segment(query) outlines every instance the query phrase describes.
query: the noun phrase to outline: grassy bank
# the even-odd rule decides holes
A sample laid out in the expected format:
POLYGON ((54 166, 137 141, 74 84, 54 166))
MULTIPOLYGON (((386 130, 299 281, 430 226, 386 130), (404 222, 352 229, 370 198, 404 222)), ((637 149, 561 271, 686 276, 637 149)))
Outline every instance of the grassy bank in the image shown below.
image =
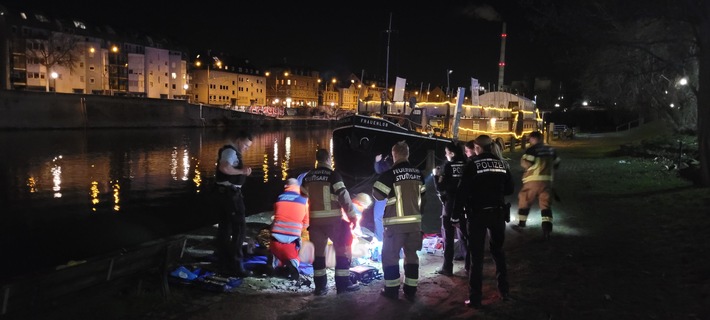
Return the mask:
POLYGON ((553 241, 544 243, 536 240, 540 235, 540 229, 528 230, 512 239, 516 244, 509 247, 512 281, 518 283, 517 294, 520 298, 519 312, 506 312, 506 316, 523 319, 525 315, 536 315, 527 319, 615 319, 710 319, 710 261, 707 257, 710 250, 710 221, 707 217, 710 212, 710 189, 697 188, 675 170, 669 170, 658 158, 617 155, 621 145, 654 139, 668 134, 662 127, 651 125, 634 131, 593 137, 581 135, 575 140, 553 142, 563 160, 556 177, 555 188, 561 200, 554 204, 555 228, 553 241))

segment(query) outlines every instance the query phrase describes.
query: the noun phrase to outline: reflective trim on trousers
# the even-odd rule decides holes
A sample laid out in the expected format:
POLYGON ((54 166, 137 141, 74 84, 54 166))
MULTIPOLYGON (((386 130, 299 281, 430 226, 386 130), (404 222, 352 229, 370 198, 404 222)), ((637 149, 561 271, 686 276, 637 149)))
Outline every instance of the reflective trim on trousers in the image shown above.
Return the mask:
POLYGON ((414 279, 405 277, 404 280, 404 284, 410 286, 417 287, 418 283, 418 279, 414 279))
POLYGON ((335 269, 335 276, 345 276, 349 277, 350 276, 350 272, 349 269, 335 269))
POLYGON ((388 287, 399 287, 400 283, 400 280, 398 279, 395 279, 391 280, 385 280, 385 286, 388 287))
POLYGON ((411 216, 393 217, 383 218, 383 225, 385 226, 389 225, 402 224, 418 222, 421 222, 422 217, 420 216, 422 215, 409 215, 411 216))

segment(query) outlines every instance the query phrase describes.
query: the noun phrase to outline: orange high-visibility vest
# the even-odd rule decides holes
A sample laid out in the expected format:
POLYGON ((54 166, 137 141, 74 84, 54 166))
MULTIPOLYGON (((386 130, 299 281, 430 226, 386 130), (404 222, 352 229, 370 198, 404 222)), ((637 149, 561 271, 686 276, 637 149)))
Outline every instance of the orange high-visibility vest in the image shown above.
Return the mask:
POLYGON ((301 194, 299 185, 290 185, 286 187, 286 191, 279 196, 277 201, 274 205, 274 222, 272 228, 272 233, 276 233, 281 234, 300 237, 303 230, 307 228, 309 224, 308 199, 301 194))

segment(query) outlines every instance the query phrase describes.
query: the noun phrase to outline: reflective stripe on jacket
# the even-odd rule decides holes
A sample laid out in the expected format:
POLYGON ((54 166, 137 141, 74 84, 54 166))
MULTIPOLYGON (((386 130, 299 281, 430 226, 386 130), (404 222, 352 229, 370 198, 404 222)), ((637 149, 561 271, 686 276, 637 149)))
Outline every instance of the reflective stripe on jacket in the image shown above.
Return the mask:
POLYGON ((317 168, 309 171, 303 178, 303 182, 302 186, 307 192, 309 199, 309 203, 311 223, 315 223, 317 220, 337 217, 340 218, 342 214, 341 210, 346 212, 349 218, 355 219, 357 216, 357 211, 353 206, 352 201, 341 176, 328 167, 324 166, 318 166, 317 168))
POLYGON ((272 228, 272 233, 276 233, 281 234, 300 237, 303 230, 309 226, 308 199, 300 194, 300 186, 296 185, 290 185, 286 187, 285 192, 278 196, 278 200, 274 205, 274 220, 272 228))
POLYGON ((560 161, 556 153, 555 149, 542 143, 538 143, 525 150, 520 162, 525 171, 522 178, 523 183, 531 181, 553 181, 554 168, 560 161))
POLYGON ((384 227, 396 225, 411 225, 412 228, 405 229, 419 229, 421 226, 421 202, 423 194, 426 190, 422 174, 420 170, 414 167, 407 161, 403 161, 395 164, 390 170, 383 172, 373 186, 373 196, 378 200, 386 200, 385 210, 383 218, 383 223, 384 227))

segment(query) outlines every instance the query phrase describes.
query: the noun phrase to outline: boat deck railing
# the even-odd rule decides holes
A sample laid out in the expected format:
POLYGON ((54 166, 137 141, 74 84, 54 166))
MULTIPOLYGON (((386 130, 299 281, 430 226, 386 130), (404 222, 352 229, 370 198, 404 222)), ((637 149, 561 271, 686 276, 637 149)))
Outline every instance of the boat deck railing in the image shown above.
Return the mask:
POLYGON ((421 132, 425 131, 422 125, 411 120, 405 115, 398 115, 388 114, 383 116, 383 118, 411 131, 416 131, 421 132))

